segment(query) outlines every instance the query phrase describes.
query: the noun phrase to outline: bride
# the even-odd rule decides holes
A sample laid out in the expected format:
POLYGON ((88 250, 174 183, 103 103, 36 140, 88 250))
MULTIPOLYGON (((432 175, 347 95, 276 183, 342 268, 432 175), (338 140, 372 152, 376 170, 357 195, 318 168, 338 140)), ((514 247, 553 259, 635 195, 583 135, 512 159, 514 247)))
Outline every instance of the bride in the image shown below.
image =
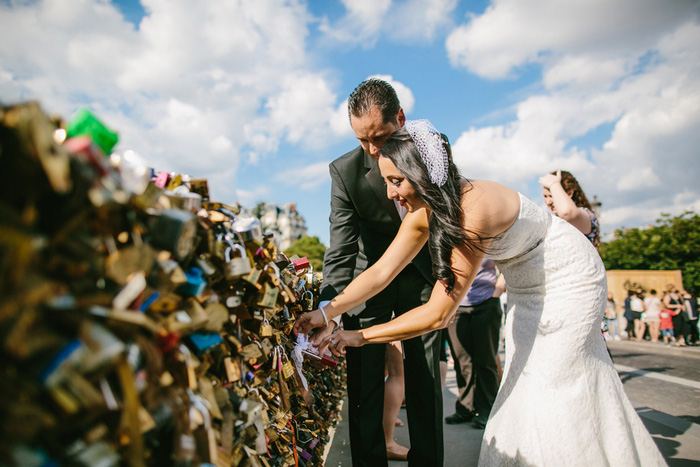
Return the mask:
POLYGON ((412 259, 428 240, 437 281, 428 302, 388 322, 358 331, 339 331, 321 340, 320 349, 327 347, 336 355, 343 355, 345 347, 402 340, 448 326, 475 276, 483 257, 495 259, 508 284, 509 308, 505 321, 506 355, 503 380, 484 432, 479 465, 667 465, 630 403, 600 337, 600 323, 604 311, 607 291, 605 270, 598 253, 582 233, 562 219, 554 217, 518 193, 497 183, 463 179, 452 161, 449 147, 428 120, 409 121, 383 144, 378 164, 387 187, 387 196, 405 206, 408 212, 396 237, 381 259, 359 276, 325 307, 298 317, 294 333, 306 333, 379 293, 412 259))

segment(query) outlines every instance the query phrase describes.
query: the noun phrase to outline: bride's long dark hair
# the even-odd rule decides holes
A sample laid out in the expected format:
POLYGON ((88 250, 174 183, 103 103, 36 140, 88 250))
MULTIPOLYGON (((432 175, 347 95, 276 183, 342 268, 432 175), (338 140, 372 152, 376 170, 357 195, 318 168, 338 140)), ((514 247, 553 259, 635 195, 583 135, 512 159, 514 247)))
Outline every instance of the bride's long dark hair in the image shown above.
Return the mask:
POLYGON ((455 285, 455 275, 451 261, 452 252, 455 247, 464 246, 469 249, 481 250, 479 243, 483 238, 477 233, 464 229, 464 213, 461 204, 463 191, 462 180, 467 181, 467 191, 471 189, 471 185, 466 178, 462 177, 453 161, 449 143, 443 138, 448 155, 448 174, 446 183, 440 187, 431 182, 428 171, 409 133, 404 129, 398 129, 384 143, 381 150, 381 155, 387 157, 412 186, 418 195, 431 209, 429 224, 430 233, 429 246, 433 264, 433 276, 444 283, 449 294, 455 285))

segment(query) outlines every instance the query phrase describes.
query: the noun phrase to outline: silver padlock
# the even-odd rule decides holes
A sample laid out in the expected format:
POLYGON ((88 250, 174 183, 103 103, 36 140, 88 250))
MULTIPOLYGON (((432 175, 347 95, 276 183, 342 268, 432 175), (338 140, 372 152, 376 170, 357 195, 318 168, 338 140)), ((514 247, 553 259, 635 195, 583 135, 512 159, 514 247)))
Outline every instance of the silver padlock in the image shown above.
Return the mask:
POLYGON ((269 276, 274 286, 278 287, 282 284, 281 278, 281 274, 279 268, 273 263, 269 263, 263 267, 263 271, 269 274, 269 276))
POLYGON ((187 391, 191 404, 189 410, 190 429, 195 439, 198 453, 201 460, 207 463, 216 464, 218 459, 217 452, 217 443, 214 430, 211 423, 211 416, 209 411, 204 403, 205 402, 201 397, 193 394, 190 390, 187 391))
POLYGON ((237 279, 250 273, 252 269, 252 265, 245 249, 242 245, 236 244, 230 244, 230 246, 226 248, 224 255, 224 260, 226 261, 225 270, 225 275, 228 280, 232 280, 237 279))
POLYGON ((254 217, 240 217, 232 224, 233 230, 237 231, 244 243, 253 243, 259 246, 263 245, 265 238, 260 220, 254 217))

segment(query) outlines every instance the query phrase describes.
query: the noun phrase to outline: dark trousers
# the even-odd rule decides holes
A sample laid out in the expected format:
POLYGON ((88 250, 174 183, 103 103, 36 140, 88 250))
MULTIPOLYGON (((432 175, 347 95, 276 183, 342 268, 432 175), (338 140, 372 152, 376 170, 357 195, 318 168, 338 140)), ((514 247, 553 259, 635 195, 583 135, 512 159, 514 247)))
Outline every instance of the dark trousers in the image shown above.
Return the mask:
MULTIPOLYGON (((442 394, 439 368, 440 332, 433 332, 403 341, 406 407, 410 442, 408 464, 414 466, 442 466, 444 461, 442 412, 442 394)), ((346 349, 348 400, 348 419, 353 466, 387 466, 386 449, 382 424, 384 392, 386 344, 368 344, 362 347, 346 349)), ((386 322, 390 319, 393 311, 397 316, 427 301, 432 288, 415 269, 414 271, 403 271, 387 290, 393 299, 390 303, 367 305, 367 309, 356 316, 343 315, 343 326, 349 330, 355 330, 386 322)))
POLYGON ((630 314, 630 317, 627 316, 629 315, 625 315, 626 320, 627 322, 625 331, 627 332, 629 338, 630 337, 637 337, 635 336, 634 327, 634 319, 630 314))
POLYGON ((688 320, 687 325, 688 323, 688 332, 687 336, 690 343, 697 343, 700 338, 697 325, 698 325, 698 319, 694 319, 692 320, 688 320))
POLYGON ((499 298, 491 298, 480 304, 473 306, 459 306, 455 319, 448 329, 450 347, 455 363, 456 378, 459 391, 459 395, 455 405, 456 412, 465 415, 472 412, 488 417, 498 390, 498 368, 497 364, 499 336, 502 313, 499 298))

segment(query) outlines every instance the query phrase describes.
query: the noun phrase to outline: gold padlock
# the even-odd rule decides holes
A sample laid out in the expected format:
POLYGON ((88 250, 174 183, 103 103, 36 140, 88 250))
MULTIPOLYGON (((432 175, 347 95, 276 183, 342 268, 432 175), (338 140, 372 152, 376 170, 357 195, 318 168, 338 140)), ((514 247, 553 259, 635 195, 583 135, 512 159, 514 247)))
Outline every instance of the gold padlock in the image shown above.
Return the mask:
POLYGON ((263 287, 262 293, 259 294, 257 304, 262 307, 269 308, 273 308, 276 306, 277 300, 279 293, 279 288, 272 286, 266 282, 263 287))
POLYGON ((233 357, 224 357, 224 367, 226 374, 228 382, 238 382, 241 378, 240 359, 233 357))
POLYGON ((267 318, 265 318, 260 326, 259 335, 261 337, 271 337, 273 334, 273 329, 269 322, 267 318))

